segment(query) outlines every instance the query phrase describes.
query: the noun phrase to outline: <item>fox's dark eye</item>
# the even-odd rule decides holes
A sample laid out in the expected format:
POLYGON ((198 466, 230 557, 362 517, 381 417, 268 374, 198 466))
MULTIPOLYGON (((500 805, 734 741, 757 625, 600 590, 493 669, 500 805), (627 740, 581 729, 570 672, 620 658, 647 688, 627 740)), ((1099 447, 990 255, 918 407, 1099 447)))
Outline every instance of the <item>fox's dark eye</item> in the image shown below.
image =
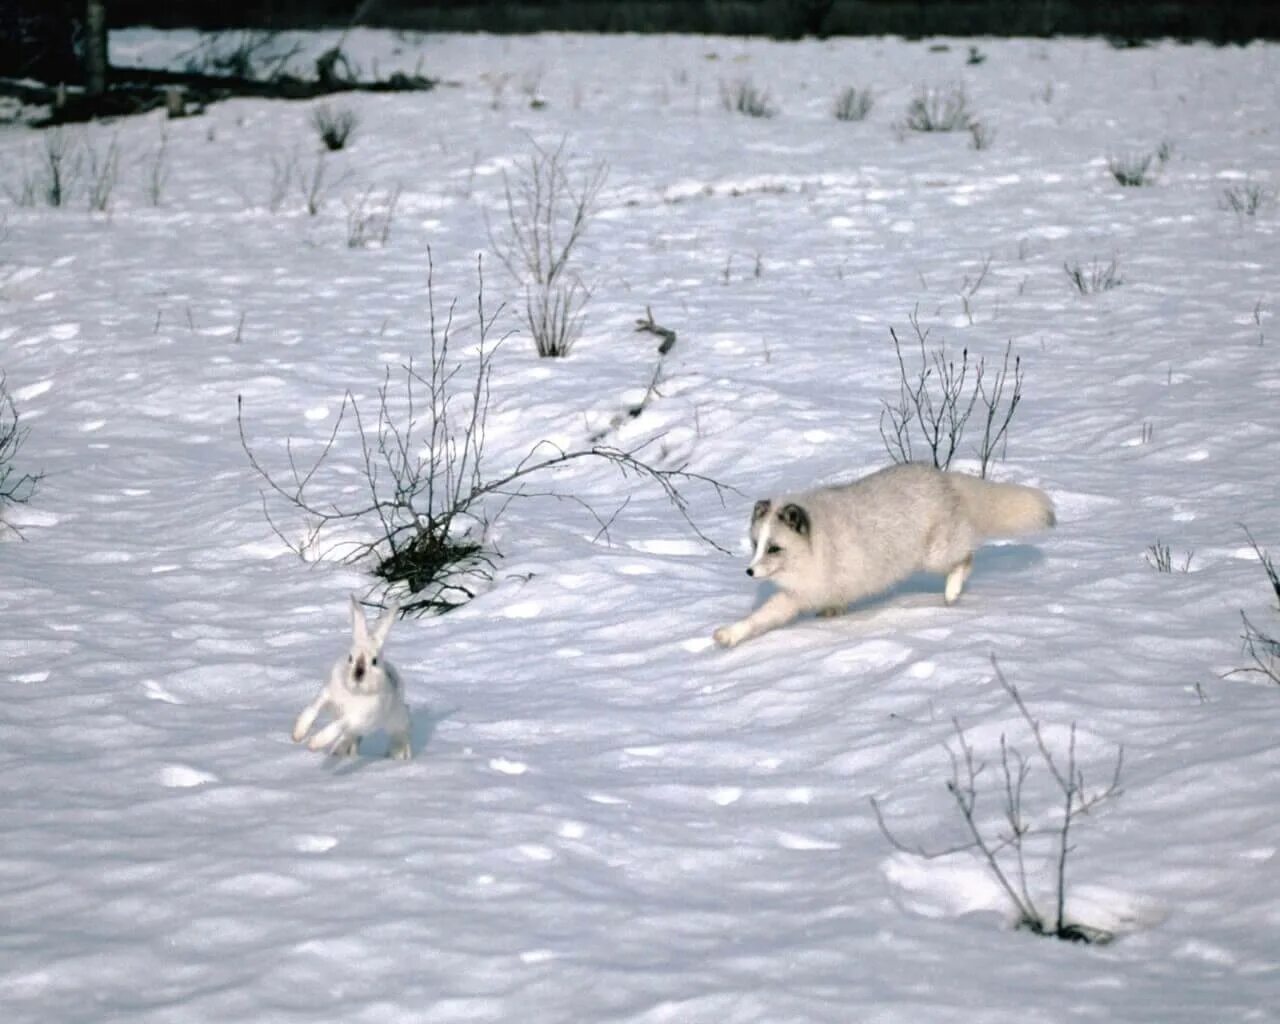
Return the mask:
POLYGON ((371 660, 371 665, 376 666, 377 666, 378 662, 378 659, 375 655, 371 660))
POLYGON ((770 544, 766 549, 766 553, 772 555, 780 554, 782 550, 781 547, 776 544, 770 544))
POLYGON ((350 653, 348 656, 348 664, 352 663, 353 659, 352 655, 350 653))

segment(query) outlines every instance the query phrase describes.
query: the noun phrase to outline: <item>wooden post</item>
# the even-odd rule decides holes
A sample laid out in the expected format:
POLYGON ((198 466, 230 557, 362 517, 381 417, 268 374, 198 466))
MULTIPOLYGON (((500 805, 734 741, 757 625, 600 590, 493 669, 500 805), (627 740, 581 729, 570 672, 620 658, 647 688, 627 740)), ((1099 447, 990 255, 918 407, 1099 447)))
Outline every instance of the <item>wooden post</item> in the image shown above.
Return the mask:
POLYGON ((105 0, 86 0, 85 43, 85 53, 84 64, 86 92, 89 97, 102 96, 106 90, 106 78, 108 66, 108 39, 105 0))

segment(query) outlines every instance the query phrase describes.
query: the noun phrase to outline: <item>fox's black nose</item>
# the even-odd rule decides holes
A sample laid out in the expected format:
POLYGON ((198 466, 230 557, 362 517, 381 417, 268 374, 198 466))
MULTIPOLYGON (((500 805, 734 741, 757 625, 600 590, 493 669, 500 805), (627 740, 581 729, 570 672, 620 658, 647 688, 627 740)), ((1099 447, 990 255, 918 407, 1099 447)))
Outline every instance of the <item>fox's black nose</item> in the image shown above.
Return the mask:
POLYGON ((754 577, 754 569, 749 566, 746 570, 746 574, 750 577, 754 577))

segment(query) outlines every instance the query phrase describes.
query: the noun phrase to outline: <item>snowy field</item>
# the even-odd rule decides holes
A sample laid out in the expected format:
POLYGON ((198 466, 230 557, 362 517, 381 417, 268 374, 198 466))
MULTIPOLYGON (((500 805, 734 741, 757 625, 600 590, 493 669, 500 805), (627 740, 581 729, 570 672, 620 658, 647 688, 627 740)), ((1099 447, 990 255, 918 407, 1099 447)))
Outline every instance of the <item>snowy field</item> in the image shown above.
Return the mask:
MULTIPOLYGON (((1280 555, 1276 480, 1280 457, 1280 237, 1274 200, 1249 217, 1221 208, 1225 188, 1280 185, 1280 47, 1160 46, 1120 52, 1099 41, 974 41, 986 62, 967 64, 970 41, 839 40, 794 44, 706 38, 420 37, 358 32, 344 44, 368 73, 420 68, 445 83, 430 93, 342 97, 361 119, 349 148, 330 157, 314 216, 295 187, 272 198, 273 167, 315 168, 314 104, 232 100, 185 121, 146 117, 65 131, 84 161, 118 141, 119 175, 105 212, 90 212, 82 180, 63 209, 17 203, 46 146, 29 128, 0 127, 0 368, 30 434, 19 467, 48 474, 0 548, 0 809, 0 1003, 5 1021, 858 1022, 1227 1022, 1280 1020, 1280 688, 1241 674, 1240 612, 1275 627, 1274 600, 1241 525, 1280 555), (616 516, 605 538, 584 509, 546 497, 513 502, 493 529, 503 556, 491 588, 450 616, 401 621, 388 644, 409 685, 415 758, 333 763, 290 742, 290 725, 347 642, 346 595, 371 581, 355 568, 295 559, 267 526, 235 421, 238 394, 256 451, 281 469, 287 440, 312 445, 328 436, 347 389, 370 401, 385 370, 424 355, 428 245, 440 298, 474 308, 476 253, 486 253, 486 297, 517 330, 518 290, 490 253, 486 220, 502 220, 504 171, 562 138, 578 169, 606 160, 610 172, 578 264, 593 286, 584 335, 567 360, 540 360, 519 332, 494 357, 488 458, 509 468, 542 438, 577 447, 646 391, 658 339, 633 329, 645 309, 679 334, 656 397, 613 438, 627 445, 658 434, 662 457, 738 489, 685 488, 692 517, 731 557, 699 541, 655 487, 582 463, 544 483, 616 516), (916 309, 932 340, 997 359, 1011 341, 1026 382, 998 478, 1046 488, 1059 508, 1056 532, 984 548, 961 603, 944 608, 939 579, 916 579, 840 618, 810 618, 725 652, 709 636, 760 598, 744 571, 746 523, 754 498, 863 473, 888 462, 877 423, 898 379, 891 339, 916 309), (1071 722, 1086 783, 1102 785, 1123 745, 1123 793, 1073 825, 1066 916, 1117 935, 1109 946, 1064 943, 1013 928, 1008 901, 973 850, 929 859, 893 848, 875 823, 873 797, 904 844, 942 850, 966 839, 947 787, 957 719, 986 769, 978 818, 998 826, 1000 735, 1032 757, 1025 804, 1035 824, 1053 826, 1059 805, 1015 708, 993 678, 993 654, 1062 754, 1071 722), (916 88, 961 83, 995 141, 978 151, 967 135, 894 132, 916 88), (386 245, 349 248, 347 206, 402 189, 386 245), (769 92, 777 117, 753 119, 721 108, 720 86, 746 77, 769 92), (1164 148, 1152 185, 1121 188, 1107 159, 1164 148), (1063 269, 1114 260, 1122 285, 1081 295, 1063 269), (846 85, 873 89, 876 105, 863 123, 837 122, 830 108, 846 85), (1153 544, 1168 544, 1174 572, 1149 564, 1153 544)), ((176 61, 194 36, 129 30, 112 36, 116 63, 176 61)), ((1052 905, 1052 847, 1036 844, 1026 866, 1031 898, 1052 905)), ((309 55, 335 39, 303 37, 309 55)))

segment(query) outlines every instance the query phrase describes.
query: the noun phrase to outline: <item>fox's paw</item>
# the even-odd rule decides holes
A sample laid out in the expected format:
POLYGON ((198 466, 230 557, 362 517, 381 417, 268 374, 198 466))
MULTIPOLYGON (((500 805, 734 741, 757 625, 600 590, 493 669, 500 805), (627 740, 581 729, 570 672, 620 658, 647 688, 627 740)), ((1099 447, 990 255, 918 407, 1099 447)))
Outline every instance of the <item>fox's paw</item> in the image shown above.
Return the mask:
POLYGON ((293 742, 298 743, 302 742, 306 738, 307 731, 303 723, 300 722, 294 725, 291 735, 293 742))
POLYGON ((737 644, 738 639, 734 632, 733 628, 729 626, 725 626, 715 630, 713 634, 713 640, 719 647, 726 648, 731 648, 737 644))

